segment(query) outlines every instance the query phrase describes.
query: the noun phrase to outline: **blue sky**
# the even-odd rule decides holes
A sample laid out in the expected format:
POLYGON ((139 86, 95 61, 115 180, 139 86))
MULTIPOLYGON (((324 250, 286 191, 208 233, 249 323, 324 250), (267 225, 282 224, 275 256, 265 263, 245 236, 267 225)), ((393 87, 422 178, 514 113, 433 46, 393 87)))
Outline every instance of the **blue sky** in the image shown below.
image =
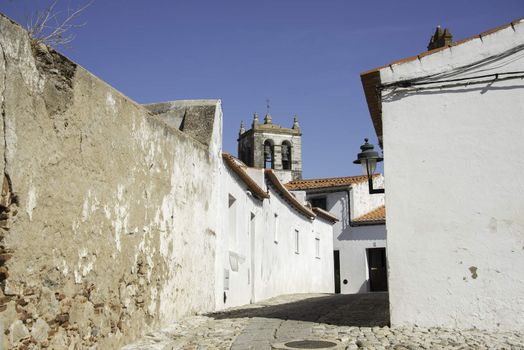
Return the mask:
MULTIPOLYGON (((449 28, 457 41, 524 16, 524 0, 427 1, 417 0, 390 1, 310 0, 190 0, 184 1, 152 0, 95 0, 79 19, 85 26, 75 30, 76 37, 70 48, 58 48, 67 56, 139 103, 184 99, 221 98, 223 103, 224 119, 224 150, 236 155, 236 140, 241 119, 250 125, 255 110, 262 116, 266 113, 266 99, 269 99, 274 123, 290 127, 294 114, 298 115, 303 134, 303 177, 308 178, 327 177, 360 174, 361 169, 352 163, 365 136, 376 142, 360 81, 360 72, 424 51, 437 24, 449 28)), ((49 3, 43 0, 0 0, 0 11, 23 24, 29 14, 49 3)), ((71 1, 73 6, 79 6, 87 1, 71 1)))

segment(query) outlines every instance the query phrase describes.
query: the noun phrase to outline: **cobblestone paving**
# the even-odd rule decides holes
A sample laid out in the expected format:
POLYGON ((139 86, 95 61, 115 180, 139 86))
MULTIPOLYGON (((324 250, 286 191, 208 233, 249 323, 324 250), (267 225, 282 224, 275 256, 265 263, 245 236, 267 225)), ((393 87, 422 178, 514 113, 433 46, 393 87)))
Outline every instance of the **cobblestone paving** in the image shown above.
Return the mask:
POLYGON ((223 349, 241 350, 246 349, 271 349, 271 344, 299 339, 337 340, 342 343, 344 349, 388 349, 403 350, 426 349, 524 349, 524 333, 512 332, 489 332, 477 330, 459 330, 439 328, 401 327, 390 329, 387 325, 389 319, 387 293, 382 293, 351 295, 301 294, 280 296, 260 303, 230 309, 217 313, 189 317, 163 330, 151 333, 133 344, 125 346, 121 350, 223 349))

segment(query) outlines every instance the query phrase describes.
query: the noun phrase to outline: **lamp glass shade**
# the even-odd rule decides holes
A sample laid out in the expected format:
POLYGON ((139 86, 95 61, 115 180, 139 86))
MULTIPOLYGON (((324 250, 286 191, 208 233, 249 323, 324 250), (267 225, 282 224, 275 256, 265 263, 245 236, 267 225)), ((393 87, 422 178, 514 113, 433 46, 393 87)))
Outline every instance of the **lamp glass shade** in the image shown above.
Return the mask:
POLYGON ((363 159, 361 162, 363 174, 367 176, 372 176, 375 172, 377 164, 377 159, 371 158, 369 159, 363 159))

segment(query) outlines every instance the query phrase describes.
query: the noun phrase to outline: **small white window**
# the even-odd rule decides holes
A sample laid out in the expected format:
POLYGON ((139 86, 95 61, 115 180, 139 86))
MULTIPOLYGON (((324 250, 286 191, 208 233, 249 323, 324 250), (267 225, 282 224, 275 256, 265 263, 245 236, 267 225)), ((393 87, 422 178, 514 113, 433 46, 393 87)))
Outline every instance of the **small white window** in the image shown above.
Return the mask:
POLYGON ((229 193, 228 200, 228 206, 229 210, 228 217, 229 215, 228 221, 229 237, 232 242, 236 242, 237 237, 236 236, 236 230, 237 222, 236 215, 237 217, 236 208, 236 201, 235 197, 230 194, 229 193))
POLYGON ((224 291, 228 291, 229 289, 229 271, 228 269, 224 269, 224 291))
POLYGON ((316 237, 318 238, 315 238, 315 250, 316 258, 320 258, 320 238, 316 237))
POLYGON ((295 253, 298 254, 299 254, 300 250, 299 252, 299 231, 297 230, 295 230, 295 253))
POLYGON ((278 214, 275 213, 274 216, 274 243, 278 243, 278 214))

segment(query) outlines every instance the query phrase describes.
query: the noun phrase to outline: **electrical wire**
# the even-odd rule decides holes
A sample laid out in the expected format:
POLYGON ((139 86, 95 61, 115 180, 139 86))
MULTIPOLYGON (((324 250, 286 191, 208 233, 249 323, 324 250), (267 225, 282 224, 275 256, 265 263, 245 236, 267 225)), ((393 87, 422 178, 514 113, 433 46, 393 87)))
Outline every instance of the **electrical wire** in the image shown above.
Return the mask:
MULTIPOLYGON (((524 79, 524 74, 520 75, 504 77, 499 77, 495 79, 477 80, 447 84, 417 87, 416 85, 412 85, 417 91, 419 90, 440 89, 456 87, 460 86, 464 86, 484 84, 490 84, 497 81, 502 81, 516 79, 524 79)), ((443 82, 445 81, 440 81, 443 82)))
MULTIPOLYGON (((416 78, 397 81, 392 83, 382 84, 377 87, 377 91, 390 90, 394 90, 398 88, 409 89, 409 88, 426 89, 446 88, 479 84, 492 83, 496 81, 501 81, 515 79, 524 79, 524 71, 502 72, 460 78, 446 79, 447 78, 474 71, 481 72, 491 70, 496 67, 492 67, 483 69, 478 69, 494 62, 511 56, 520 51, 524 50, 524 44, 515 47, 502 53, 485 58, 481 60, 452 70, 447 72, 434 74, 416 78), (436 85, 434 84, 451 83, 451 84, 436 85), (492 79, 483 79, 485 78, 494 78, 492 79)), ((519 57, 514 57, 508 62, 497 65, 496 68, 500 68, 520 58, 521 54, 519 57)))

